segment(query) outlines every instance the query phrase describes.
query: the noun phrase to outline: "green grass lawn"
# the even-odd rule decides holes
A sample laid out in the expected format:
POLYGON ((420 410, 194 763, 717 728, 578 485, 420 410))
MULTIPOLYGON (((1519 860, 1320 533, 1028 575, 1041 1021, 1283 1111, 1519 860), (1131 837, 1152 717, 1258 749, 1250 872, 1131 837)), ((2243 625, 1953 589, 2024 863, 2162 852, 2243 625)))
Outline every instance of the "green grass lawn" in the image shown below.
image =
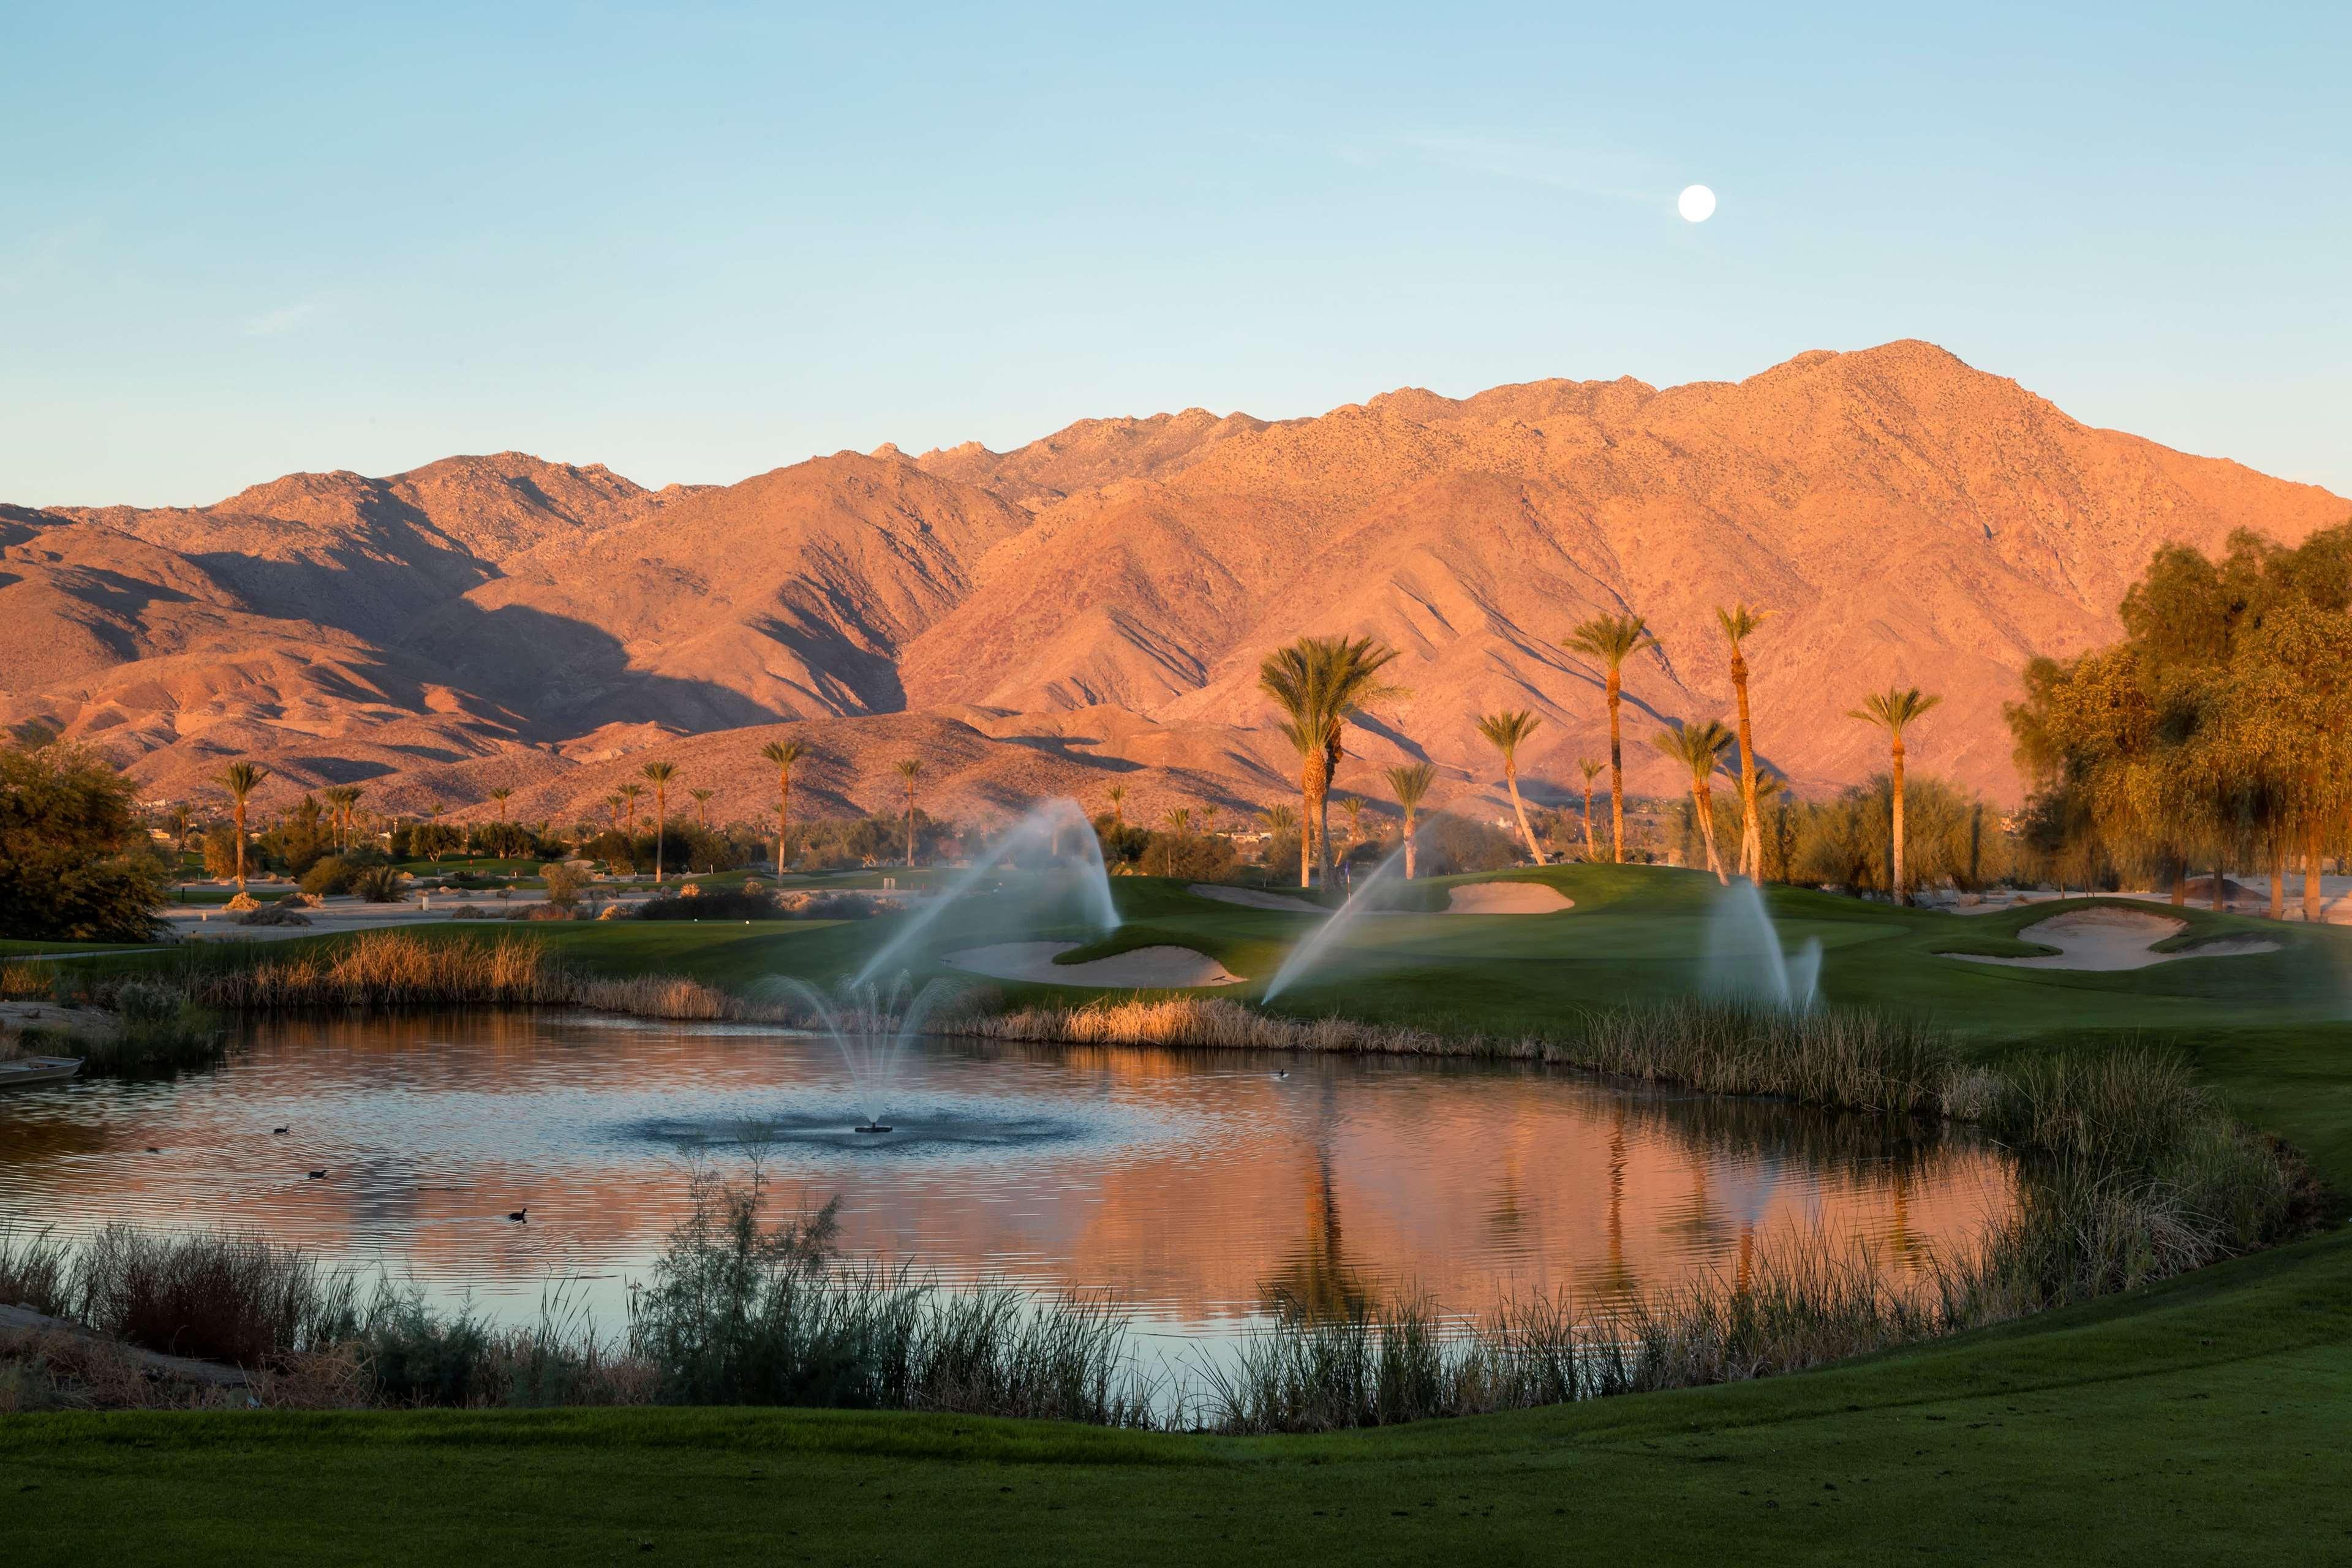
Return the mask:
MULTIPOLYGON (((704 1562, 1517 1562, 2242 1563, 2352 1560, 2352 1232, 2340 1229, 2124 1297, 1796 1377, 1376 1432, 1250 1441, 1148 1436, 967 1418, 747 1410, 19 1417, 0 1422, 0 1489, 11 1564, 107 1561, 436 1562, 480 1553, 519 1563, 630 1558, 704 1562)), ((2344 973, 2351 934, 2181 910, 2197 936, 2259 930, 2283 951, 2103 974, 1964 964, 1947 951, 2034 951, 2014 934, 2053 907, 1964 918, 1779 889, 1770 898, 1787 940, 1821 939, 1829 995, 1931 1012, 1986 1056, 2133 1037, 2178 1043, 2243 1117, 2294 1142, 2338 1190, 2352 1188, 2352 1001, 2344 973)), ((1546 917, 1386 916, 1367 923, 1326 974, 1283 996, 1283 1006, 1497 1032, 1549 1026, 1595 1005, 1689 989, 1712 890, 1694 873, 1575 867, 1537 872, 1577 901, 1572 912, 1546 917)), ((596 971, 676 970, 733 987, 783 972, 822 981, 852 967, 895 927, 884 922, 609 923, 520 927, 596 971)), ((1101 949, 1167 941, 1199 947, 1261 983, 1309 919, 1208 902, 1167 882, 1119 883, 1127 927, 1101 949)), ((1007 932, 981 907, 941 919, 915 963, 1007 932)), ((1006 985, 1014 996, 1093 994, 1006 985)))

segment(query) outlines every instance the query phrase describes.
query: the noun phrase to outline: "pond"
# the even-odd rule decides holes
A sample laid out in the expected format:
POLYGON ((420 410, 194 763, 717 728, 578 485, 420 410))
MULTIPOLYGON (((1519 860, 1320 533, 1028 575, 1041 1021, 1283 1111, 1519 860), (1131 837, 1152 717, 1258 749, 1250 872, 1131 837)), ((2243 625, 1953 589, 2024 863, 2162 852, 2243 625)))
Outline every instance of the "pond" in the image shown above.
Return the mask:
POLYGON ((254 1021, 226 1067, 165 1082, 91 1082, 0 1097, 0 1220, 79 1235, 105 1224, 248 1229, 420 1283, 432 1296, 528 1322, 553 1280, 611 1330, 686 1205, 688 1172, 698 1160, 739 1175, 758 1158, 786 1215, 838 1196, 848 1250, 962 1280, 1113 1294, 1147 1338, 1215 1340, 1264 1322, 1276 1291, 1321 1303, 1419 1292, 1452 1312, 1481 1313, 1503 1298, 1568 1291, 1593 1310, 1714 1269, 1735 1273, 1777 1246, 1855 1245, 1922 1277, 1935 1257, 1966 1247, 2014 1203, 2012 1167, 1990 1147, 1869 1118, 1625 1088, 1573 1073, 1512 1064, 917 1041, 902 1056, 882 1135, 852 1133, 866 1113, 826 1041, 750 1026, 653 1024, 597 1016, 480 1014, 254 1021))

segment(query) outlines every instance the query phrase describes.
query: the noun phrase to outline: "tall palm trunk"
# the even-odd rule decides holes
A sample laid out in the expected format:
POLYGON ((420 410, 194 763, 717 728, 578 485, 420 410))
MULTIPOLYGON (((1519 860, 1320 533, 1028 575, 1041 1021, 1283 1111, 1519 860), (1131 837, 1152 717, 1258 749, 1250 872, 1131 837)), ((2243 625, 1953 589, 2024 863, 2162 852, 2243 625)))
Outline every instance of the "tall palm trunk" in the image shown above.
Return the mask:
POLYGON ((1414 879, 1416 872, 1416 856, 1414 840, 1416 807, 1409 804, 1404 809, 1402 820, 1404 879, 1409 881, 1414 879))
POLYGON ((1738 642, 1733 644, 1730 671, 1736 696, 1738 738, 1741 759, 1742 837, 1739 856, 1739 875, 1761 881, 1761 853, 1760 825, 1757 792, 1757 775, 1750 714, 1748 666, 1738 642))
POLYGON ((1717 877, 1719 884, 1727 885, 1729 879, 1722 864, 1717 847, 1711 789, 1695 778, 1692 787, 1692 794, 1697 826, 1705 848, 1707 869, 1717 877))
POLYGON ((780 879, 786 874, 786 853, 789 826, 789 811, 790 780, 788 772, 780 772, 779 830, 777 858, 777 875, 780 879))
POLYGON ((1584 784, 1582 812, 1583 835, 1585 842, 1588 861, 1597 860, 1597 849, 1592 819, 1591 800, 1592 789, 1589 776, 1584 784))
POLYGON ((2302 859, 2303 888, 2302 900, 2305 921, 2316 924, 2321 919, 2323 900, 2320 880, 2321 849, 2321 827, 2318 813, 2307 812, 2304 828, 2302 859))
POLYGON ((1623 775, 1622 760, 1621 710, 1621 683, 1619 672, 1613 665, 1608 671, 1605 688, 1610 732, 1610 759, 1612 787, 1612 860, 1620 865, 1624 861, 1623 775))
POLYGON ((1547 865, 1547 860, 1530 827, 1517 784, 1515 762, 1507 761, 1505 769, 1507 784, 1519 828, 1535 864, 1539 867, 1547 865))
POLYGON ((1302 812, 1300 886, 1304 889, 1314 888, 1318 869, 1328 885, 1328 849, 1318 858, 1317 848, 1322 826, 1323 807, 1328 782, 1328 765, 1323 752, 1318 748, 1301 754, 1302 812))
POLYGON ((234 802, 234 826, 236 841, 235 868, 235 879, 241 894, 246 889, 247 805, 245 798, 240 795, 234 802))
POLYGON ((664 858, 666 832, 666 783, 656 783, 656 885, 661 885, 664 879, 664 858))
POLYGON ((1906 878, 1905 811, 1906 800, 1905 766, 1906 749, 1898 731, 1891 742, 1892 824, 1892 889, 1897 904, 1907 905, 1911 902, 1906 878))

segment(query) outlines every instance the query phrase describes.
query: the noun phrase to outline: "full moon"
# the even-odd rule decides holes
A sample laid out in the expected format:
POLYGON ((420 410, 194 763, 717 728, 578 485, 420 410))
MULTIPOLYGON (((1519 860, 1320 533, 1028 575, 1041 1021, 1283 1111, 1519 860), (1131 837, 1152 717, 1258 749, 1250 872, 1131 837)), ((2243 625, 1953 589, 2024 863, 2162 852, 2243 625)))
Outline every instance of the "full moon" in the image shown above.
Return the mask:
POLYGON ((1676 206, 1681 216, 1691 223, 1706 222, 1716 210, 1717 197, 1710 188, 1703 184, 1692 184, 1682 190, 1677 198, 1676 206))

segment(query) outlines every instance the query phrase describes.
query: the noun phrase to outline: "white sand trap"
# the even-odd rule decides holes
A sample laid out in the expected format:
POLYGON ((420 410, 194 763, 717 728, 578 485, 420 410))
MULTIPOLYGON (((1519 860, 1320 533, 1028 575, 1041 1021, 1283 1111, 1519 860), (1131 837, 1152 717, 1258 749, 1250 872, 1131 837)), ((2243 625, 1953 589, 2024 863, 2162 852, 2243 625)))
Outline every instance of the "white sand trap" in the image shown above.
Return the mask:
POLYGON ((1255 909, 1288 912, 1326 913, 1322 907, 1304 899, 1272 893, 1254 889, 1206 884, 1192 884, 1187 890, 1197 896, 1231 904, 1255 909))
POLYGON ((1063 942, 1031 942, 996 944, 947 954, 943 962, 950 967, 1001 979, 1088 987, 1151 989, 1220 986, 1243 983, 1215 960, 1193 949, 1172 945, 1156 945, 1076 964, 1055 964, 1055 957, 1080 944, 1063 942))
POLYGON ((2021 939, 2059 949, 2055 955, 2005 957, 1956 953, 1945 955, 1970 962, 2011 966, 2084 971, 2120 971, 2139 969, 2181 959, 2249 954, 2278 951, 2279 943, 2257 937, 2225 937, 2182 951, 2161 952, 2152 951, 2154 944, 2179 934, 2186 926, 2184 921, 2147 913, 2103 907, 2056 915, 2026 927, 2018 933, 2021 939))
POLYGON ((1573 908, 1573 901, 1549 885, 1530 881, 1495 881, 1458 886, 1450 890, 1446 914, 1528 915, 1558 912, 1573 908))

